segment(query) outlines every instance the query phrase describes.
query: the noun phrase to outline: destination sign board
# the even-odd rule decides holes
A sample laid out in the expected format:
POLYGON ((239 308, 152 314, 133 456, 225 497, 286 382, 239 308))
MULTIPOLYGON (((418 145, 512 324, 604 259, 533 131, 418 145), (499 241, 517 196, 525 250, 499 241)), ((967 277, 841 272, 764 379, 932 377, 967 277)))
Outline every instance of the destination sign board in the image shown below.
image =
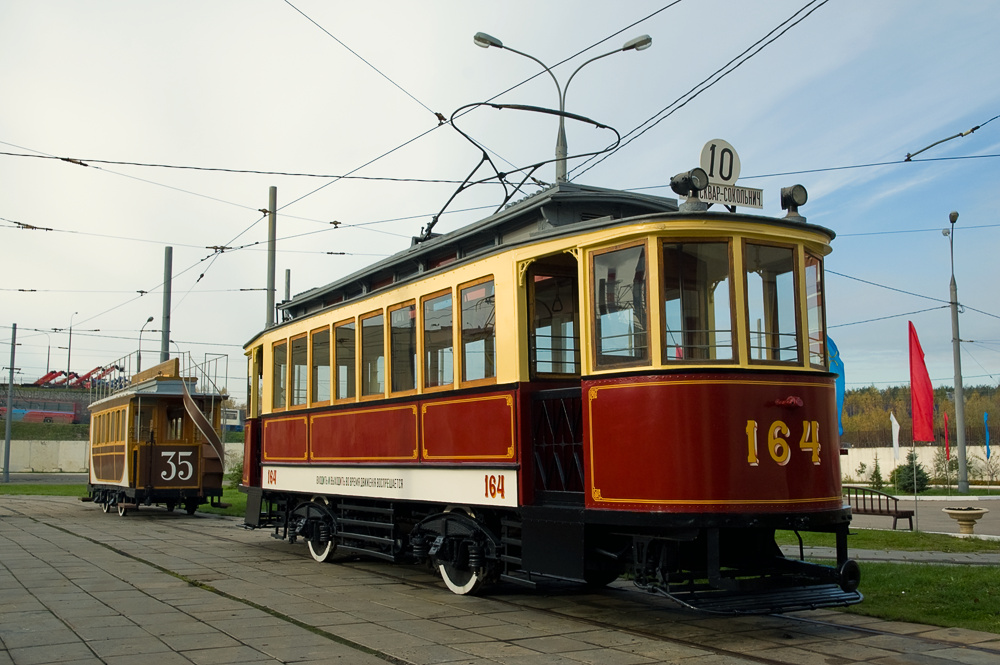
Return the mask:
POLYGON ((723 185, 711 183, 707 188, 699 192, 699 199, 707 203, 716 203, 729 206, 739 206, 763 209, 763 190, 729 185, 723 185))

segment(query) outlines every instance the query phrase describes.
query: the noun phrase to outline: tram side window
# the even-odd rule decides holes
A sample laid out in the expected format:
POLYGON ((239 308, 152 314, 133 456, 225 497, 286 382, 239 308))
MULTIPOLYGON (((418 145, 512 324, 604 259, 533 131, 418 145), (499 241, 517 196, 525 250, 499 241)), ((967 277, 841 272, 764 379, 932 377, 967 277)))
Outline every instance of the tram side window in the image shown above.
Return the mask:
POLYGON ((794 254, 793 248, 778 247, 747 243, 745 253, 748 317, 751 361, 783 361, 790 362, 799 360, 798 329, 796 313, 795 289, 794 254))
POLYGON ((425 387, 438 387, 453 384, 453 324, 452 297, 450 292, 439 296, 427 298, 423 302, 424 380, 425 387))
POLYGON ((149 406, 143 406, 139 408, 138 419, 138 432, 136 432, 135 440, 138 442, 149 442, 152 432, 152 425, 153 409, 149 406))
POLYGON ((689 243, 663 243, 663 288, 664 362, 690 360, 731 360, 733 356, 733 337, 731 311, 731 290, 729 245, 725 242, 693 242, 689 243))
POLYGON ((306 335, 291 340, 291 406, 306 404, 308 396, 307 392, 308 386, 308 347, 306 335))
POLYGON ((261 399, 263 392, 263 374, 262 347, 259 346, 252 349, 250 357, 250 371, 248 377, 249 389, 248 387, 250 413, 250 417, 254 418, 260 417, 262 408, 261 399))
POLYGON ((648 360, 647 310, 645 245, 637 245, 595 255, 593 259, 593 288, 595 347, 595 364, 598 368, 646 364, 648 360))
POLYGON ((273 365, 272 388, 272 408, 284 408, 286 404, 287 374, 287 347, 284 341, 273 346, 273 365))
POLYGON ((331 392, 330 387, 330 332, 328 327, 311 332, 312 353, 311 358, 311 401, 316 402, 329 401, 331 392))
POLYGON ((390 310, 391 391, 396 392, 414 390, 416 385, 416 305, 412 303, 390 310))
POLYGON ((355 372, 356 348, 355 323, 353 321, 335 326, 335 334, 336 392, 335 399, 341 399, 353 398, 355 394, 355 372))
POLYGON ((805 261, 805 271, 808 331, 809 359, 811 364, 823 368, 827 366, 826 353, 824 314, 824 303, 822 283, 822 260, 806 252, 805 261))
POLYGON ((382 395, 385 391, 384 316, 380 313, 361 320, 361 396, 382 395))
POLYGON ((495 302, 494 283, 491 279, 460 289, 462 334, 461 339, 462 380, 468 382, 496 378, 495 357, 495 302))
POLYGON ((576 275, 536 273, 532 277, 532 323, 529 350, 531 367, 536 374, 550 374, 579 375, 580 367, 577 328, 577 308, 576 275))

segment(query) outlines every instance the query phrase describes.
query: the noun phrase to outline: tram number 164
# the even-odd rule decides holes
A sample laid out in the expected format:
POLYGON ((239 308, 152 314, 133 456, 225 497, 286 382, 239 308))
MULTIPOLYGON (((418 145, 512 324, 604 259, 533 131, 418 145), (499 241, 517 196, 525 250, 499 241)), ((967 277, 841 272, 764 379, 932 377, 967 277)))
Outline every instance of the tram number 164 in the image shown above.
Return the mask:
MULTIPOLYGON (((767 451, 774 462, 781 466, 785 466, 790 461, 791 446, 786 439, 792 434, 789 428, 782 420, 776 420, 770 424, 767 430, 767 451)), ((811 462, 815 465, 820 465, 820 458, 819 425, 817 421, 802 421, 802 432, 798 446, 800 450, 811 453, 811 462)), ((755 467, 759 465, 758 448, 758 423, 754 420, 748 420, 746 428, 748 451, 747 461, 749 465, 755 467)))
POLYGON ((485 497, 494 499, 498 497, 502 499, 505 499, 504 478, 504 474, 494 475, 487 474, 484 476, 485 492, 485 497))

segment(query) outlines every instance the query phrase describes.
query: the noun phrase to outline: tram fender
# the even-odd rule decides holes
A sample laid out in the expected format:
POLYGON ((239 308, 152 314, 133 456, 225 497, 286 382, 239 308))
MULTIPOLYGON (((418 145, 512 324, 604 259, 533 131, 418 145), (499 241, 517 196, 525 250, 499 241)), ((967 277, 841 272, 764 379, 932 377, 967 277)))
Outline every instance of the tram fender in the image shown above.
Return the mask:
POLYGON ((534 573, 578 580, 585 579, 586 566, 585 553, 585 528, 582 509, 570 508, 542 509, 526 509, 523 514, 522 531, 522 569, 534 573))

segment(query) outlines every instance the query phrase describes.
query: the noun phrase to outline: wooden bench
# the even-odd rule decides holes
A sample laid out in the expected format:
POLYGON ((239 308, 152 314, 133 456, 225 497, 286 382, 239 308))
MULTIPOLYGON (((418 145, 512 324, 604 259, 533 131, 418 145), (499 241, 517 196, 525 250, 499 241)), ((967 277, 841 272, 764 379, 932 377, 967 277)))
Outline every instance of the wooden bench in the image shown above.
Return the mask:
POLYGON ((867 488, 845 486, 842 491, 854 514, 863 515, 883 515, 893 517, 893 530, 896 530, 899 519, 907 519, 909 524, 909 530, 913 531, 913 519, 914 511, 898 509, 898 499, 891 495, 880 491, 867 488))

